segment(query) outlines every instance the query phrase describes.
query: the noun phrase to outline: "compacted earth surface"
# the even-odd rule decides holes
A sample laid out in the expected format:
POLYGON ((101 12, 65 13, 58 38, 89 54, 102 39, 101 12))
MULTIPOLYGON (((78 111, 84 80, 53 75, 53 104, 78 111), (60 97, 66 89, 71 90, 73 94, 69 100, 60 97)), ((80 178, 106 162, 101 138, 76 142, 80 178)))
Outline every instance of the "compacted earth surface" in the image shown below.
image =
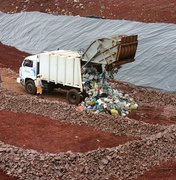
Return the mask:
MULTIPOLYGON (((176 179, 176 94, 143 87, 138 87, 125 82, 112 81, 111 85, 115 88, 119 89, 129 94, 139 105, 138 109, 134 110, 126 117, 114 117, 109 115, 95 114, 80 111, 76 106, 68 104, 65 96, 65 92, 60 91, 56 91, 52 94, 43 94, 41 97, 33 96, 26 94, 24 87, 16 83, 19 68, 23 58, 30 54, 19 51, 13 47, 9 47, 0 43, 0 72, 2 81, 0 89, 0 179, 49 179, 145 179, 164 179, 172 180, 176 179)), ((28 0, 4 1, 0 0, 0 11, 10 13, 14 13, 24 11, 37 11, 59 15, 69 15, 92 16, 114 19, 123 19, 147 22, 164 22, 175 23, 175 1, 170 0, 168 1, 164 0, 154 1, 148 0, 120 1, 116 0, 108 1, 76 0, 58 1, 28 0)))

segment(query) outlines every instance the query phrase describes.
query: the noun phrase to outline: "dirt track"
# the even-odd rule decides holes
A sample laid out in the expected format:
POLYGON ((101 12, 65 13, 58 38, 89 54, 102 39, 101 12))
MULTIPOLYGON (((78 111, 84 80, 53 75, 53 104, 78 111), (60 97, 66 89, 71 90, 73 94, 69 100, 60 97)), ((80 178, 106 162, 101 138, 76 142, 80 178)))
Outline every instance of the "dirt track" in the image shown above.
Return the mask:
MULTIPOLYGON (((128 170, 128 174, 139 179, 163 179, 174 180, 176 176, 176 160, 175 129, 168 126, 176 124, 176 94, 168 93, 164 93, 151 89, 138 87, 121 82, 112 83, 114 87, 118 88, 127 92, 139 103, 139 108, 129 114, 129 119, 121 119, 117 118, 114 123, 110 117, 107 118, 90 116, 83 113, 83 120, 89 123, 81 122, 80 113, 79 111, 75 113, 75 107, 71 107, 72 110, 55 111, 48 113, 48 117, 40 108, 38 113, 30 114, 39 107, 34 105, 35 109, 27 113, 24 110, 25 104, 31 97, 25 93, 24 88, 16 83, 17 72, 22 59, 29 54, 18 51, 12 47, 8 47, 0 44, 0 71, 2 75, 3 83, 3 93, 7 93, 0 108, 4 107, 0 112, 0 141, 26 149, 34 149, 40 152, 57 152, 70 150, 85 153, 74 168, 68 170, 66 177, 78 178, 82 174, 86 177, 88 173, 92 172, 99 173, 96 167, 103 168, 100 172, 111 179, 119 179, 117 178, 127 179, 122 174, 128 170), (110 151, 114 154, 114 150, 119 148, 120 143, 122 148, 128 148, 122 154, 118 154, 114 161, 109 160, 106 166, 107 147, 112 148, 110 151), (141 171, 138 165, 143 161, 139 157, 147 158, 143 163, 147 166, 141 171), (103 166, 101 163, 97 165, 93 160, 96 156, 98 162, 102 158, 105 158, 103 166), (13 103, 16 97, 22 105, 13 103), (59 118, 56 118, 54 114, 60 112, 59 118), (134 139, 138 140, 133 150, 134 139), (134 152, 135 154, 131 160, 129 155, 134 152), (134 166, 128 167, 130 162, 134 162, 134 166), (146 149, 146 154, 142 155, 141 146, 143 151, 146 149), (89 156, 85 152, 95 149, 95 152, 88 152, 89 156), (145 137, 149 137, 149 141, 145 142, 145 137), (77 174, 77 169, 83 171, 77 174), (100 122, 106 123, 101 127, 100 122), (82 124, 75 124, 75 120, 82 124), (116 162, 122 166, 118 168, 116 162), (82 169, 85 164, 87 169, 82 169), (140 173, 145 173, 141 177, 140 173), (101 147, 100 151, 96 148, 101 147), (49 116, 53 113, 53 117, 49 116), (66 121, 62 120, 66 117, 66 121), (72 118, 74 122, 72 126, 72 118), (166 128, 166 132, 162 132, 166 128), (111 177, 107 176, 111 173, 111 177), (110 170, 114 168, 113 172, 110 170)), ((68 1, 55 1, 55 5, 52 1, 41 1, 39 2, 34 0, 28 1, 19 1, 7 2, 0 0, 1 5, 0 11, 9 12, 31 11, 35 10, 43 12, 57 14, 74 15, 78 14, 82 16, 92 15, 115 19, 124 19, 141 21, 146 22, 165 22, 176 23, 176 19, 175 15, 176 5, 175 1, 160 0, 155 2, 148 0, 142 1, 136 0, 128 2, 117 1, 102 1, 98 3, 80 0, 78 2, 68 1)), ((64 92, 55 92, 53 95, 45 94, 42 99, 33 99, 42 107, 42 103, 65 103, 60 107, 67 106, 64 92)), ((19 171, 13 172, 7 168, 19 163, 12 160, 12 164, 5 168, 0 162, 0 168, 12 175, 19 177, 24 177, 25 173, 21 173, 20 164, 16 167, 19 171)), ((0 179, 14 179, 1 172, 0 173, 0 179)), ((6 159, 6 163, 10 162, 9 158, 9 154, 0 149, 6 159)), ((95 179, 99 179, 100 175, 96 174, 95 179)), ((108 154, 108 159, 113 155, 108 154)), ((11 151, 14 148, 10 147, 11 151)), ((24 149, 24 156, 26 152, 24 149)))
POLYGON ((112 147, 117 146, 131 140, 136 139, 125 136, 116 136, 115 134, 99 131, 94 128, 84 126, 80 127, 76 125, 71 125, 52 120, 46 117, 32 114, 28 113, 15 113, 7 111, 0 111, 0 120, 1 118, 0 124, 1 128, 0 137, 1 141, 5 142, 5 143, 13 145, 26 149, 33 149, 37 150, 42 153, 47 152, 54 153, 70 151, 75 152, 85 152, 99 148, 112 147))

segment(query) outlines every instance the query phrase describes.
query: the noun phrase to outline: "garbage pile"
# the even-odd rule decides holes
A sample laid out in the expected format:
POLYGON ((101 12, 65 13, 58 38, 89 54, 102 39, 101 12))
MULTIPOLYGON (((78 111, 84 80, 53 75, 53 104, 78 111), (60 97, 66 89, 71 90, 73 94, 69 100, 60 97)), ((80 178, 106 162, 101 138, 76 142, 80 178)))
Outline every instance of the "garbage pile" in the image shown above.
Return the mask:
POLYGON ((83 85, 84 89, 86 92, 88 97, 86 97, 84 101, 82 101, 81 105, 82 109, 92 112, 97 113, 107 113, 115 116, 116 115, 124 116, 128 115, 130 111, 135 109, 139 106, 138 105, 134 100, 134 99, 129 97, 129 95, 119 90, 115 89, 112 88, 107 81, 106 74, 106 72, 98 73, 97 69, 94 67, 84 68, 83 79, 83 85))

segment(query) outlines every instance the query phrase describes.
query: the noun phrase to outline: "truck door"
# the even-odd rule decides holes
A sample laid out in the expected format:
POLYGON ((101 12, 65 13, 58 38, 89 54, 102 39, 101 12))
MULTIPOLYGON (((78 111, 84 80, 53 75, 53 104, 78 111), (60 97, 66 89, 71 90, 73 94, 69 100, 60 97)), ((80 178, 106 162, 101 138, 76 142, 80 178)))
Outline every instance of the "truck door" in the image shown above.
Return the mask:
POLYGON ((23 79, 29 78, 34 79, 35 79, 36 75, 36 61, 28 60, 30 59, 26 59, 23 61, 22 68, 22 72, 21 72, 23 79))

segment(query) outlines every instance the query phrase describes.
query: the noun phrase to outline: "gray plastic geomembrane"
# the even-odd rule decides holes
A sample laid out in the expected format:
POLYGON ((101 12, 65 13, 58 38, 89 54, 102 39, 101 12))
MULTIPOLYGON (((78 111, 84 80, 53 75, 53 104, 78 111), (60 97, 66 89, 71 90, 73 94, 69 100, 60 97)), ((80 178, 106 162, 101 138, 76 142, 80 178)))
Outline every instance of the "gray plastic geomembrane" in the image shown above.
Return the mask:
POLYGON ((169 91, 176 91, 176 24, 156 23, 144 23, 121 20, 109 20, 86 18, 75 16, 77 17, 65 16, 57 16, 36 12, 22 12, 24 13, 10 14, 0 13, 0 41, 7 45, 13 46, 22 51, 34 54, 44 51, 60 49, 77 50, 87 47, 92 41, 98 38, 124 34, 130 35, 133 34, 138 34, 139 38, 139 42, 135 62, 129 64, 123 65, 116 76, 117 79, 135 84, 135 85, 146 86, 169 91))

